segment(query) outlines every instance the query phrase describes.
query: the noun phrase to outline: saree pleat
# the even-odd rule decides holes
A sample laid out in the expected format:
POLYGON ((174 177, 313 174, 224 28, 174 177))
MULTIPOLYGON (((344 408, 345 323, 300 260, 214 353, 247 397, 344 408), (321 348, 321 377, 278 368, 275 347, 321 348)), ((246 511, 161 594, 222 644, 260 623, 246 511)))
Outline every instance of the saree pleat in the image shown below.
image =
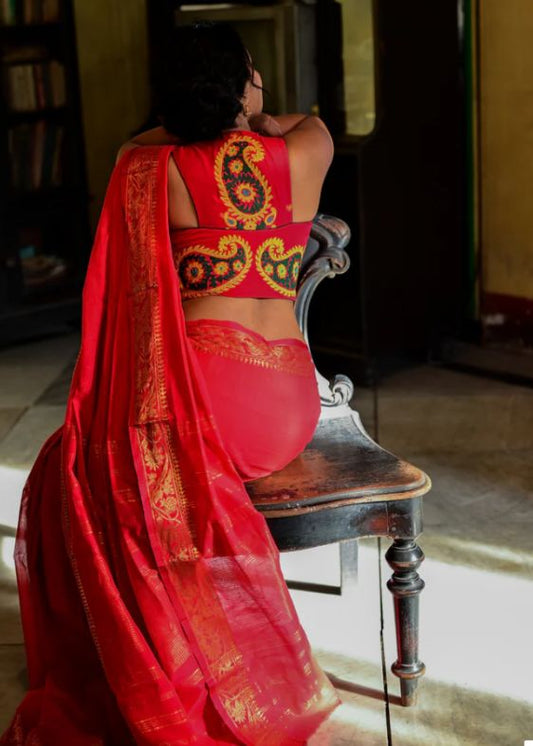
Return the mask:
POLYGON ((172 147, 142 147, 128 152, 112 172, 84 284, 81 346, 71 384, 64 424, 44 444, 25 486, 17 534, 15 557, 28 664, 29 691, 0 743, 5 745, 177 746, 181 744, 245 744, 249 746, 294 746, 304 743, 341 700, 314 658, 280 570, 279 555, 263 516, 252 505, 243 482, 225 450, 209 402, 205 382, 188 340, 169 239, 167 201, 167 163, 172 147), (52 719, 65 722, 63 736, 52 719))

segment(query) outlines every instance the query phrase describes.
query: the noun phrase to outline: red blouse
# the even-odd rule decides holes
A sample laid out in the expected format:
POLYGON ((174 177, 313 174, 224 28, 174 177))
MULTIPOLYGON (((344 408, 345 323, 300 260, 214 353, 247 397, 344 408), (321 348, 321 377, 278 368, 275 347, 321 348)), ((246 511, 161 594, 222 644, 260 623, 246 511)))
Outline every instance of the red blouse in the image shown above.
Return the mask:
POLYGON ((198 227, 174 230, 170 232, 174 263, 178 274, 183 300, 212 294, 237 297, 274 298, 294 299, 300 265, 312 225, 311 221, 296 223, 292 222, 291 186, 287 148, 283 138, 262 136, 249 130, 226 132, 217 140, 177 146, 172 153, 197 213, 198 227))

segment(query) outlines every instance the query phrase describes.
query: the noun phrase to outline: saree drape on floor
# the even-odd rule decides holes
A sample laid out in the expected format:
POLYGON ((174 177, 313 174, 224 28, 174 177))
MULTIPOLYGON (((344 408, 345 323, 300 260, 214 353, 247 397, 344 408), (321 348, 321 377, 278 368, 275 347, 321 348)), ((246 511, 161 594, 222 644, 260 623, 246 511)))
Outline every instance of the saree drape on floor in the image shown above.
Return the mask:
POLYGON ((167 204, 167 163, 172 147, 139 147, 125 154, 112 173, 84 285, 81 345, 70 388, 64 424, 44 444, 24 488, 15 552, 30 688, 1 744, 91 746, 209 744, 246 744, 250 746, 284 746, 302 744, 341 700, 315 661, 281 573, 279 554, 262 515, 255 510, 220 438, 187 336, 177 279, 170 250, 167 204))

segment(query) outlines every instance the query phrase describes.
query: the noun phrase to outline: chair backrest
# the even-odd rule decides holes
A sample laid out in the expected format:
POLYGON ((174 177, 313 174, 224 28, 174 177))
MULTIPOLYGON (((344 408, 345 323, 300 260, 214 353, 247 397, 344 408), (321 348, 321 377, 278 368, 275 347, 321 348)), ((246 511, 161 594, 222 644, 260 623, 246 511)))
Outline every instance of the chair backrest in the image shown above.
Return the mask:
MULTIPOLYGON (((298 283, 295 311, 296 317, 308 345, 308 316, 311 300, 318 285, 327 277, 332 278, 347 271, 350 265, 350 258, 345 249, 349 242, 351 235, 348 225, 341 219, 319 213, 314 219, 309 240, 303 258, 298 283)), ((327 410, 348 403, 353 395, 354 385, 346 375, 336 375, 331 383, 316 370, 317 380, 321 399, 323 416, 326 416, 327 410)))

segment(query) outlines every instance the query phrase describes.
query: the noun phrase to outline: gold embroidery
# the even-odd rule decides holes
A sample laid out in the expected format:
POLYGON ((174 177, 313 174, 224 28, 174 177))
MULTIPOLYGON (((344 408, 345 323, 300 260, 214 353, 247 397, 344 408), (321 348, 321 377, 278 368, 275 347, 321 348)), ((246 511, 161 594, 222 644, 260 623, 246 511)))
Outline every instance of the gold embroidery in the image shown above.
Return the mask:
POLYGON ((136 369, 134 399, 138 442, 154 519, 166 552, 175 553, 177 546, 184 559, 191 559, 198 556, 191 516, 191 507, 183 488, 178 460, 170 430, 164 364, 161 313, 157 280, 157 259, 156 222, 158 158, 157 154, 151 157, 133 157, 128 168, 126 184, 126 212, 130 241, 130 278, 136 369))
POLYGON ((207 320, 201 323, 188 325, 187 334, 194 348, 202 352, 208 352, 249 364, 287 373, 308 377, 314 376, 314 365, 308 348, 303 346, 290 344, 273 344, 252 333, 234 327, 211 324, 207 320))
POLYGON ((224 707, 235 723, 240 724, 256 722, 262 719, 263 712, 250 706, 252 702, 254 693, 252 687, 248 686, 244 691, 237 691, 232 694, 225 692, 221 693, 221 697, 224 707))
POLYGON ((152 505, 156 520, 170 521, 174 524, 184 524, 183 513, 189 509, 184 494, 179 472, 175 467, 171 444, 171 432, 167 422, 154 422, 137 428, 143 459, 144 468, 150 491, 153 495, 152 505))
POLYGON ((157 158, 133 158, 127 173, 126 191, 127 195, 126 216, 129 232, 131 259, 130 264, 130 274, 134 335, 134 353, 136 362, 135 399, 135 423, 141 423, 167 416, 168 410, 164 380, 161 321, 158 295, 155 230, 156 196, 154 190, 156 184, 157 158))
POLYGON ((256 252, 256 267, 258 272, 268 285, 279 293, 289 297, 294 297, 295 295, 300 266, 305 247, 298 245, 286 249, 283 239, 279 237, 271 237, 262 243, 256 252))
POLYGON ((270 185, 256 164, 264 160, 265 152, 261 143, 251 135, 239 133, 232 136, 220 147, 215 159, 215 177, 221 199, 227 209, 222 216, 226 225, 231 228, 256 229, 275 227, 277 211, 272 204, 272 193, 270 185))
POLYGON ((217 248, 213 249, 200 245, 195 245, 175 252, 175 266, 178 274, 182 296, 187 299, 207 294, 221 294, 237 286, 245 278, 253 262, 252 251, 249 243, 243 238, 237 235, 224 235, 219 239, 217 248))
POLYGON ((180 595, 194 623, 195 636, 202 652, 206 657, 211 671, 219 685, 215 690, 230 717, 243 727, 243 734, 248 733, 252 737, 257 734, 253 727, 264 719, 264 710, 257 702, 255 689, 250 681, 250 675, 241 652, 237 647, 223 608, 220 603, 209 569, 204 563, 188 563, 180 566, 180 575, 176 576, 180 595))
POLYGON ((146 718, 136 721, 135 724, 140 733, 153 733, 162 729, 166 729, 170 726, 174 726, 178 722, 187 722, 187 715, 181 709, 177 709, 170 712, 163 714, 158 713, 157 715, 146 718))

